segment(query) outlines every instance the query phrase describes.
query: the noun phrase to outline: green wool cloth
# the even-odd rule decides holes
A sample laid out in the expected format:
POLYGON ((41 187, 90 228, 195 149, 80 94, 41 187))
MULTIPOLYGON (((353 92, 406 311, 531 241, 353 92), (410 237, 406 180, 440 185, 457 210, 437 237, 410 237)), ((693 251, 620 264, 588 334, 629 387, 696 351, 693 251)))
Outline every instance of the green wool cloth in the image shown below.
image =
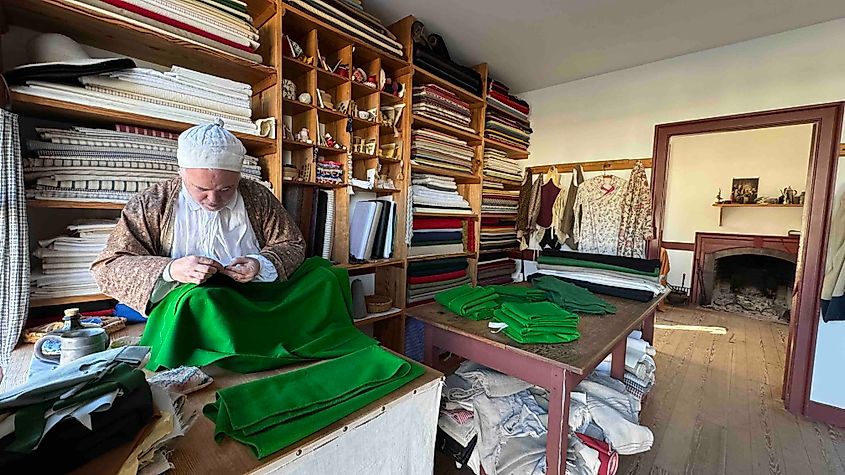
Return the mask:
POLYGON ((216 391, 216 402, 205 406, 203 413, 215 423, 215 438, 219 441, 226 435, 251 447, 258 458, 264 457, 301 439, 354 412, 423 374, 424 369, 379 347, 377 342, 354 327, 351 316, 351 296, 348 271, 332 266, 329 261, 317 257, 308 259, 284 282, 240 284, 218 275, 201 285, 185 284, 170 292, 150 313, 141 344, 152 347, 148 369, 172 368, 184 365, 200 366, 214 364, 236 372, 253 372, 279 368, 290 364, 327 360, 310 366, 216 391))
POLYGON ((140 344, 152 347, 147 369, 173 368, 184 365, 199 366, 214 364, 233 371, 244 373, 273 369, 299 362, 342 356, 377 343, 354 327, 351 318, 351 294, 347 270, 331 266, 329 261, 319 258, 309 258, 285 281, 240 284, 224 276, 215 276, 202 285, 184 284, 171 291, 151 312, 140 344))
POLYGON ((226 435, 251 447, 257 458, 263 458, 311 434, 317 429, 325 427, 383 397, 424 373, 424 369, 376 346, 371 346, 341 357, 325 361, 303 369, 220 390, 214 403, 206 405, 203 410, 204 414, 215 423, 215 438, 219 443, 226 435))
POLYGON ((473 287, 469 284, 465 284, 436 294, 435 300, 456 314, 474 320, 482 320, 491 318, 493 310, 499 307, 497 300, 499 296, 491 289, 483 287, 473 287))
POLYGON ((571 312, 590 314, 612 314, 616 312, 616 307, 600 298, 596 296, 588 290, 571 283, 563 281, 552 276, 542 276, 532 280, 532 284, 536 288, 546 292, 547 297, 549 301, 553 302, 562 308, 571 312))
POLYGON ((659 268, 655 268, 653 272, 646 272, 615 265, 576 259, 541 255, 537 258, 537 262, 541 264, 569 266, 614 271, 634 275, 653 277, 659 277, 659 268))
POLYGON ((518 343, 527 344, 534 344, 543 343, 550 344, 571 342, 581 337, 577 329, 579 319, 578 315, 563 309, 551 302, 531 302, 527 303, 507 302, 502 305, 501 309, 494 311, 494 320, 508 325, 501 331, 506 335, 518 343))
POLYGON ((499 295, 499 302, 538 302, 546 300, 546 296, 544 291, 538 290, 531 287, 510 285, 491 285, 483 287, 492 290, 499 295))

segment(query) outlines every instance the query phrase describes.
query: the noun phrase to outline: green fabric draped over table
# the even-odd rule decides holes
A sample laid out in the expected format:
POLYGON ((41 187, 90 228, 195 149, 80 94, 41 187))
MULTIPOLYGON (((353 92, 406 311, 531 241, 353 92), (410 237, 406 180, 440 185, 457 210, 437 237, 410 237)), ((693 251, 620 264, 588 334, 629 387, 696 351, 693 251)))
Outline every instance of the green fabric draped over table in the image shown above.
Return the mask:
POLYGON ((552 276, 542 276, 532 280, 532 284, 538 289, 545 291, 549 301, 553 302, 565 309, 571 312, 593 314, 601 315, 607 313, 611 314, 616 312, 615 306, 601 299, 588 290, 568 282, 565 282, 552 276))
POLYGON ((457 314, 473 320, 486 320, 492 318, 492 312, 500 306, 497 300, 500 297, 493 290, 485 287, 473 287, 467 283, 458 287, 438 293, 435 297, 435 300, 457 314))
POLYGON ((542 264, 568 266, 620 272, 628 274, 652 277, 659 277, 659 267, 656 267, 653 271, 649 272, 640 271, 625 267, 590 261, 568 258, 541 255, 537 259, 537 263, 542 264))
POLYGON ((515 341, 524 344, 549 343, 566 343, 579 339, 580 335, 577 329, 579 318, 576 314, 569 312, 550 302, 533 302, 527 303, 507 302, 502 304, 501 309, 494 310, 494 320, 508 325, 501 331, 515 341))
POLYGON ((285 282, 239 284, 222 276, 215 276, 203 285, 185 284, 170 292, 151 312, 141 343, 152 347, 148 369, 171 368, 186 365, 200 366, 212 364, 237 372, 256 372, 298 363, 328 360, 299 369, 219 390, 216 402, 205 407, 204 414, 215 423, 215 437, 219 441, 225 434, 251 447, 258 458, 264 457, 293 443, 364 407, 423 374, 424 369, 377 346, 377 342, 354 327, 351 317, 351 296, 348 271, 332 266, 326 259, 308 258, 285 282))

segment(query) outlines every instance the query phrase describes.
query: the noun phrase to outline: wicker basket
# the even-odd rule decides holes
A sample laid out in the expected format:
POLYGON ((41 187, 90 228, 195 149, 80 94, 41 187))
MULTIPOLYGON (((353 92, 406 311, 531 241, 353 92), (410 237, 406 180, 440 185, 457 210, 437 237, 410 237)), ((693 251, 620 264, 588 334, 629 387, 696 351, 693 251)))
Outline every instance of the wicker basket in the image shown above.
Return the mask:
POLYGON ((368 313, 379 313, 387 311, 392 307, 392 299, 388 297, 380 295, 370 295, 365 298, 368 313))

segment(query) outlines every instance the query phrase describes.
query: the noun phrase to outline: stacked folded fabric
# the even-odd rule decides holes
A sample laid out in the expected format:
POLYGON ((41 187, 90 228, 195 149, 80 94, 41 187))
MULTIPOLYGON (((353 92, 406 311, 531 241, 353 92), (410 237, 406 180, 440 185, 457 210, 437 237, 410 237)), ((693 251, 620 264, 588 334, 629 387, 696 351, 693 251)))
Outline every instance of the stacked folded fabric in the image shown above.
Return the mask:
POLYGON ((530 109, 528 103, 509 93, 509 88, 500 82, 491 79, 488 93, 485 123, 485 137, 490 140, 524 150, 529 148, 531 130, 529 116, 530 109))
POLYGON ((37 265, 30 275, 30 295, 32 299, 56 298, 96 294, 100 290, 89 271, 90 266, 105 246, 109 235, 116 225, 118 220, 78 220, 67 227, 69 235, 38 241, 38 246, 33 255, 42 261, 39 269, 37 265))
POLYGON ((412 26, 412 30, 422 33, 414 36, 413 61, 415 66, 418 66, 436 76, 460 87, 478 96, 482 96, 482 79, 480 74, 473 69, 454 62, 450 57, 446 46, 443 37, 437 34, 425 35, 425 26, 417 20, 412 26))
POLYGON ((504 252, 498 252, 496 253, 484 253, 479 258, 477 269, 477 279, 478 285, 508 284, 514 280, 512 276, 516 271, 516 262, 512 259, 504 252))
POLYGON ((413 87, 413 114, 421 116, 472 133, 478 133, 471 126, 471 112, 467 103, 463 101, 454 94, 434 84, 413 87))
POLYGON ((471 282, 467 272, 468 260, 462 257, 417 262, 408 262, 408 294, 407 301, 409 305, 426 303, 432 301, 437 293, 471 282))
POLYGON ((481 250, 499 250, 515 248, 518 246, 518 242, 515 227, 515 220, 503 218, 482 218, 481 222, 480 241, 481 250))
POLYGON ((344 32, 366 43, 392 54, 403 57, 403 45, 398 42, 396 37, 382 23, 380 19, 364 11, 360 4, 344 0, 284 0, 289 4, 294 6, 322 20, 344 32))
POLYGON ((419 129, 412 132, 412 156, 413 163, 421 165, 444 168, 463 172, 472 173, 474 152, 472 147, 464 141, 431 129, 419 129))
POLYGON ((498 309, 501 304, 498 300, 499 296, 493 288, 479 287, 472 287, 469 283, 455 288, 438 293, 435 297, 436 301, 458 315, 473 320, 488 320, 492 318, 494 310, 498 309))
POLYGON ((447 215, 465 215, 472 214, 472 210, 468 202, 458 192, 454 178, 430 174, 424 174, 414 173, 412 176, 411 197, 414 213, 435 213, 447 215))
POLYGON ((316 181, 319 183, 334 184, 338 185, 343 183, 344 179, 343 168, 343 163, 326 160, 321 160, 316 162, 316 181))
MULTIPOLYGON (((110 130, 75 127, 68 129, 36 128, 40 140, 29 140, 26 145, 33 157, 24 159, 24 171, 28 197, 34 199, 64 200, 125 203, 131 196, 153 184, 176 176, 178 171, 176 156, 177 142, 170 133, 119 125, 115 131, 110 130)), ((244 160, 242 177, 261 182, 261 169, 256 158, 247 156, 244 160)))
POLYGON ((59 100, 83 105, 99 107, 151 117, 195 124, 207 123, 219 119, 223 119, 225 127, 232 131, 259 136, 259 127, 252 121, 251 101, 252 91, 249 85, 190 70, 173 65, 170 71, 162 72, 144 68, 128 68, 96 75, 82 76, 78 78, 84 87, 30 79, 25 85, 12 87, 13 91, 23 94, 59 100))
POLYGON ((593 292, 641 301, 648 301, 662 293, 666 289, 659 282, 660 261, 617 256, 561 251, 543 250, 537 260, 538 274, 550 275, 584 288, 593 292))
POLYGON ((573 284, 559 280, 551 276, 542 276, 531 280, 534 287, 545 291, 548 299, 566 310, 576 313, 596 314, 600 315, 605 314, 612 314, 616 312, 615 306, 597 297, 590 291, 573 284))
POLYGON ((489 148, 485 148, 484 153, 484 173, 485 177, 490 177, 512 181, 516 184, 522 183, 523 178, 523 171, 521 167, 504 152, 496 149, 489 148))
POLYGON ((549 343, 548 344, 571 342, 581 337, 577 329, 579 319, 578 315, 565 310, 552 302, 532 302, 528 303, 514 302, 506 302, 501 305, 501 308, 493 311, 494 321, 508 325, 501 331, 516 342, 523 344, 549 343))
POLYGON ((513 214, 515 219, 518 210, 519 202, 519 190, 506 190, 497 186, 502 184, 491 182, 485 182, 482 189, 482 203, 481 208, 483 213, 508 214, 513 214))
POLYGON ((457 218, 416 218, 413 222, 413 234, 408 252, 408 256, 421 256, 454 254, 464 252, 464 225, 462 220, 457 218))

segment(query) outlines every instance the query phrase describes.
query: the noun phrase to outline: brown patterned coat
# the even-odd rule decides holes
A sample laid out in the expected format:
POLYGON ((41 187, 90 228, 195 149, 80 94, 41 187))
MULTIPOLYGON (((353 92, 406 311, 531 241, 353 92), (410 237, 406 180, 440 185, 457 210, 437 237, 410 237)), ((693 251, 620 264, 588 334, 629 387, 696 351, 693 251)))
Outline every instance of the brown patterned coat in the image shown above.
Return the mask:
MULTIPOLYGON (((157 184, 134 196, 124 208, 116 228, 111 234, 104 249, 92 265, 91 271, 102 292, 145 314, 152 290, 167 264, 171 261, 170 252, 173 239, 173 222, 174 210, 182 185, 180 177, 157 184)), ((279 279, 286 279, 304 260, 305 246, 302 234, 281 204, 269 190, 261 185, 247 180, 240 180, 239 192, 243 198, 249 219, 261 248, 260 254, 272 262, 278 271, 279 279)))

